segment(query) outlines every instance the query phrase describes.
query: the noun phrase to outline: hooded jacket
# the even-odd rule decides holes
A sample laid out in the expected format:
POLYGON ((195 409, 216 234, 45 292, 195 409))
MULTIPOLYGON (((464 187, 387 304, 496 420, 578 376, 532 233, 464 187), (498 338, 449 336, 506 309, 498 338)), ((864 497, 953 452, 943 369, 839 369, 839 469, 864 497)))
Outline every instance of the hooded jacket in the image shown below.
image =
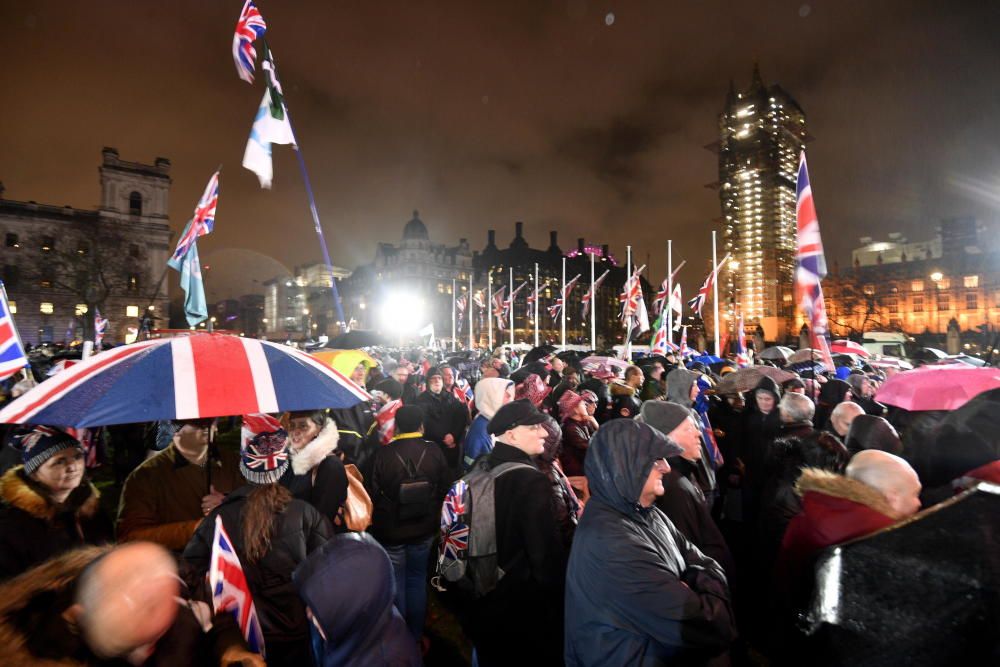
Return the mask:
POLYGON ((493 447, 493 443, 487 431, 488 422, 502 405, 507 388, 513 386, 513 382, 507 379, 497 378, 483 378, 475 385, 475 403, 478 413, 471 425, 464 441, 464 456, 463 463, 465 472, 469 470, 473 462, 479 457, 490 452, 493 447))
POLYGON ((23 474, 23 466, 18 466, 6 472, 0 480, 0 500, 4 501, 0 514, 0 580, 12 577, 69 550, 86 545, 98 545, 113 542, 113 526, 110 519, 99 508, 99 493, 93 485, 85 480, 71 492, 64 503, 58 505, 52 501, 44 487, 23 474))
POLYGON ((348 492, 348 481, 344 465, 336 454, 340 437, 337 425, 332 420, 328 419, 318 435, 299 451, 289 448, 291 463, 280 483, 291 491, 293 497, 306 501, 337 526, 334 520, 346 500, 348 492))
POLYGON ((856 417, 851 423, 844 443, 848 451, 852 455, 864 450, 881 450, 899 456, 903 453, 903 445, 897 432, 885 418, 864 414, 856 417))
POLYGON ((758 494, 764 483, 764 469, 770 445, 779 432, 781 425, 778 405, 780 400, 779 388, 774 379, 764 376, 750 395, 745 413, 743 455, 743 461, 746 467, 748 483, 752 490, 758 494), (761 413, 757 406, 755 394, 760 391, 766 391, 774 396, 774 406, 768 414, 761 413))
POLYGON ((693 546, 657 507, 642 508, 638 502, 655 460, 669 453, 665 436, 649 426, 632 420, 614 420, 602 426, 593 439, 585 467, 591 496, 576 531, 566 579, 566 665, 700 665, 726 649, 735 636, 726 577, 717 563, 693 546))
POLYGON ((697 381, 697 374, 684 368, 678 367, 668 373, 666 377, 666 400, 687 407, 692 407, 691 392, 692 385, 697 381))
POLYGON ((837 379, 832 379, 821 386, 817 401, 816 409, 813 420, 814 426, 818 429, 826 428, 833 410, 839 403, 843 402, 846 395, 851 389, 849 384, 843 380, 837 379))
POLYGON ((367 438, 375 419, 372 401, 362 401, 350 408, 331 409, 329 413, 332 421, 327 420, 327 424, 333 423, 339 439, 339 448, 344 455, 347 463, 354 463, 362 470, 366 469, 370 457, 374 450, 367 438))
POLYGON ((419 667, 422 663, 421 657, 401 615, 394 607, 394 581, 390 561, 384 550, 368 535, 361 533, 349 533, 336 536, 316 551, 294 571, 293 580, 299 595, 310 610, 326 638, 321 667, 419 667))

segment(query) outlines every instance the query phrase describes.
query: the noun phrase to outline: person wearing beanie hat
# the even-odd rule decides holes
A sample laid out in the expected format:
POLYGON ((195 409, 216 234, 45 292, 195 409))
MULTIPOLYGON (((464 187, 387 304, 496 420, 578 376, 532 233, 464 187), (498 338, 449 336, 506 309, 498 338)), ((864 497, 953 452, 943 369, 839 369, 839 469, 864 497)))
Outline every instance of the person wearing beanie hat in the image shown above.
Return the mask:
POLYGON ((598 428, 595 421, 590 415, 588 408, 589 403, 579 394, 573 391, 567 390, 560 399, 559 406, 559 413, 562 417, 562 425, 563 435, 560 462, 567 477, 580 477, 584 475, 584 468, 587 450, 591 438, 598 428))
POLYGON ((240 561, 260 620, 269 664, 278 665, 312 664, 310 625, 305 609, 292 584, 292 575, 298 564, 329 540, 333 533, 330 521, 307 502, 295 498, 278 480, 290 465, 287 449, 287 434, 276 417, 263 413, 243 417, 240 468, 249 483, 229 494, 201 523, 184 550, 181 558, 188 585, 193 590, 202 585, 209 569, 217 522, 221 522, 240 561))
POLYGON ((435 367, 427 370, 427 389, 410 404, 419 406, 423 411, 425 436, 439 445, 449 465, 458 477, 461 470, 461 441, 469 422, 469 412, 465 405, 457 400, 452 393, 444 391, 444 380, 440 370, 435 367))
POLYGON ((444 455, 437 443, 424 438, 424 414, 421 406, 405 405, 395 413, 395 433, 390 443, 378 449, 373 456, 372 469, 365 483, 373 504, 372 524, 369 531, 385 549, 390 559, 395 580, 395 600, 397 608, 405 620, 415 642, 421 642, 425 622, 427 602, 427 574, 431 545, 440 528, 440 509, 453 477, 444 455))
POLYGON ((65 552, 87 545, 98 545, 113 542, 113 524, 99 506, 99 492, 85 477, 83 446, 73 437, 57 429, 44 426, 36 426, 14 436, 14 445, 21 450, 23 464, 9 469, 0 480, 0 580, 12 577, 65 552))

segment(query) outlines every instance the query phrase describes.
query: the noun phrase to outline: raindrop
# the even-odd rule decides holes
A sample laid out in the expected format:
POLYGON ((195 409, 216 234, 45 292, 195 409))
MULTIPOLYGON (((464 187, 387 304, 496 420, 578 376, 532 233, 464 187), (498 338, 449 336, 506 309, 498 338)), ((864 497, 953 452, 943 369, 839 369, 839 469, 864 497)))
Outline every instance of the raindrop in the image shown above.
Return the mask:
POLYGON ((608 12, 605 17, 605 24, 608 26, 612 26, 615 21, 615 14, 612 12, 608 12))
POLYGON ((798 13, 800 17, 803 18, 807 17, 811 12, 811 6, 808 4, 804 4, 800 6, 798 13))

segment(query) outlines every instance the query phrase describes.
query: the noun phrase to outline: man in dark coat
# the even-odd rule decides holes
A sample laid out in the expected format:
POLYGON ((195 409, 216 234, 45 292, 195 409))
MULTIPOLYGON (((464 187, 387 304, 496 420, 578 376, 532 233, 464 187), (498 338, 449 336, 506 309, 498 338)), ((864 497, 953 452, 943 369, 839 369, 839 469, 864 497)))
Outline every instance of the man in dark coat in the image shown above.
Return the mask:
POLYGON ((450 394, 444 391, 444 383, 441 371, 437 368, 432 368, 427 371, 427 389, 412 403, 407 403, 404 396, 404 404, 417 406, 422 409, 424 417, 424 437, 439 444, 451 470, 458 474, 461 469, 461 441, 469 421, 468 409, 450 394))
POLYGON ((547 418, 524 399, 501 406, 487 428, 498 441, 488 460, 491 467, 510 462, 523 464, 497 478, 495 484, 495 526, 498 566, 504 573, 494 590, 471 603, 465 617, 468 623, 467 630, 477 650, 479 664, 483 667, 517 665, 528 657, 531 664, 548 665, 562 664, 562 607, 565 570, 565 553, 552 505, 551 481, 536 466, 532 458, 543 453, 546 431, 543 424, 547 418), (525 622, 525 614, 530 614, 530 622, 525 622))
POLYGON ((670 442, 680 448, 682 452, 667 458, 671 471, 664 476, 664 494, 655 501, 655 505, 667 516, 678 530, 700 550, 719 564, 730 579, 735 570, 731 553, 722 534, 712 518, 711 510, 704 493, 695 479, 697 461, 702 457, 701 431, 690 411, 673 403, 660 401, 646 401, 642 407, 639 419, 667 435, 670 442))
POLYGON ((566 580, 566 663, 569 667, 596 665, 677 665, 704 664, 727 649, 735 636, 726 578, 719 565, 687 540, 653 503, 664 492, 663 475, 670 471, 665 457, 681 453, 663 434, 648 425, 630 420, 613 420, 600 428, 593 440, 585 465, 591 496, 575 534, 566 580))
POLYGON ((338 435, 338 449, 344 454, 344 463, 354 463, 362 470, 366 469, 366 462, 371 453, 367 448, 365 442, 367 436, 371 430, 375 419, 372 401, 362 401, 349 408, 330 409, 329 415, 335 425, 338 435))

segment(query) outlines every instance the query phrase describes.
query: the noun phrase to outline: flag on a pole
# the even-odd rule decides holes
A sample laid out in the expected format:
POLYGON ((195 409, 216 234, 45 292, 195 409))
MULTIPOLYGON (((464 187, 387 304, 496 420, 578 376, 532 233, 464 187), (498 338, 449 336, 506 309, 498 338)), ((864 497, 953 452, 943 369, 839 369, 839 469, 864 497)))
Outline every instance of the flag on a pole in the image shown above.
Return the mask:
POLYGON ((717 278, 718 272, 731 255, 727 254, 718 265, 714 267, 709 273, 699 291, 696 297, 695 297, 688 302, 692 310, 701 318, 703 306, 712 290, 714 282, 717 278))
POLYGON ((508 298, 503 301, 503 316, 506 320, 509 314, 511 306, 518 293, 527 285, 527 280, 519 286, 510 294, 508 298))
POLYGON ((821 361, 832 371, 834 366, 827 339, 828 331, 828 323, 821 283, 827 272, 823 247, 807 167, 804 149, 801 153, 796 187, 797 195, 796 211, 797 217, 797 245, 795 283, 796 300, 800 309, 809 321, 812 346, 820 351, 822 357, 821 361))
POLYGON ((627 329, 632 327, 638 311, 639 303, 642 299, 640 274, 645 268, 645 264, 628 277, 619 298, 623 305, 622 307, 621 318, 623 324, 627 329))
POLYGON ((650 347, 650 353, 664 355, 668 354, 668 340, 667 319, 662 312, 660 316, 656 321, 653 328, 655 332, 650 347))
POLYGON ((690 349, 687 344, 687 325, 682 326, 682 336, 681 338, 678 352, 683 356, 686 356, 693 353, 693 350, 690 349))
POLYGON ((561 294, 556 299, 553 305, 549 307, 550 314, 553 319, 557 319, 560 315, 562 309, 577 282, 582 274, 578 274, 572 279, 560 290, 561 294))
POLYGON ((206 235, 213 231, 219 194, 219 178, 220 172, 216 171, 211 177, 194 211, 193 217, 188 223, 183 232, 172 256, 172 260, 179 261, 198 237, 206 235))
POLYGON ((604 273, 594 281, 593 285, 590 287, 584 295, 582 301, 582 318, 586 318, 588 314, 591 302, 594 298, 594 295, 608 275, 610 270, 606 269, 604 273))
POLYGON ((506 290, 506 286, 501 286, 493 296, 492 310, 496 320, 498 329, 502 331, 505 329, 505 304, 504 295, 506 290))
POLYGON ((737 366, 741 368, 749 366, 750 362, 746 343, 744 325, 744 319, 742 314, 740 314, 737 326, 736 356, 737 366))
POLYGON ((234 60, 239 78, 253 84, 256 58, 253 42, 264 35, 266 29, 266 25, 260 12, 252 0, 246 0, 238 20, 235 30, 232 47, 234 60))
POLYGON ((223 525, 221 516, 216 515, 215 520, 215 530, 211 554, 209 577, 214 613, 231 612, 235 617, 249 650, 265 657, 264 637, 246 578, 232 543, 223 525))
POLYGON ((455 300, 457 331, 461 334, 465 318, 466 309, 468 305, 469 295, 466 293, 455 300))
POLYGON ((0 379, 4 379, 10 376, 29 365, 27 357, 12 318, 5 288, 2 281, 0 281, 0 379))
POLYGON ((653 303, 654 314, 660 314, 665 306, 667 306, 668 298, 672 296, 667 292, 671 289, 670 286, 674 282, 678 273, 687 261, 683 260, 673 271, 668 277, 664 279, 653 303))
POLYGON ((670 298, 670 307, 677 316, 674 326, 674 332, 680 329, 683 310, 683 303, 681 287, 679 283, 674 285, 673 292, 670 298))
POLYGON ((96 351, 100 351, 103 338, 108 326, 108 319, 102 317, 99 310, 95 308, 94 325, 95 336, 94 339, 94 348, 96 351))
POLYGON ((200 261, 196 242, 193 242, 179 263, 172 259, 167 264, 180 272, 180 285, 185 293, 184 308, 187 321, 190 326, 194 326, 208 318, 207 304, 205 295, 203 278, 201 272, 200 261))
POLYGON ((258 177, 262 188, 270 189, 273 177, 272 144, 286 144, 297 145, 288 117, 287 109, 284 103, 280 83, 277 76, 272 53, 265 44, 263 48, 262 64, 268 84, 255 118, 245 151, 242 166, 254 172, 258 177))

